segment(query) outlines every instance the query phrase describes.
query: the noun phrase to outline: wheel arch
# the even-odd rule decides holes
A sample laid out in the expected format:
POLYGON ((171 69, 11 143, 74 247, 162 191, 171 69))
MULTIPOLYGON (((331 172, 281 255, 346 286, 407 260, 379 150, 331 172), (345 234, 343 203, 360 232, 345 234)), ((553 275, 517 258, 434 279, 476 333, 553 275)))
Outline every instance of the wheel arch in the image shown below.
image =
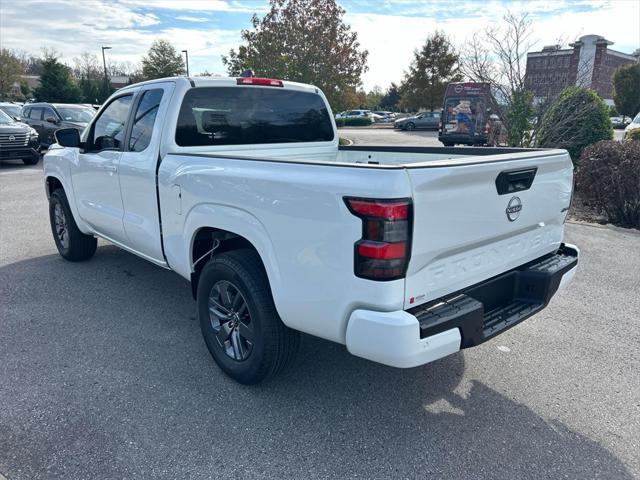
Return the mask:
POLYGON ((62 188, 65 192, 67 194, 65 187, 61 180, 56 176, 52 175, 48 175, 45 179, 45 187, 47 198, 50 198, 52 193, 57 189, 62 188))
POLYGON ((45 181, 45 189, 48 200, 54 191, 60 188, 63 190, 75 221, 81 232, 85 234, 93 234, 92 230, 86 225, 80 216, 77 207, 74 194, 71 188, 63 178, 62 176, 50 172, 46 172, 45 181))
POLYGON ((279 292, 280 274, 273 246, 265 227, 252 214, 233 207, 214 205, 200 205, 190 211, 185 226, 185 233, 184 237, 187 243, 187 256, 189 275, 191 281, 192 293, 195 297, 200 271, 206 262, 207 255, 213 248, 215 243, 219 242, 214 251, 214 255, 227 251, 248 248, 256 252, 266 273, 273 298, 277 309, 279 292))
POLYGON ((193 298, 196 298, 197 287, 201 271, 206 263, 207 259, 225 252, 243 249, 253 250, 258 256, 263 268, 266 272, 264 261, 258 250, 251 241, 239 234, 226 230, 209 226, 202 226, 193 233, 190 245, 190 251, 189 255, 191 270, 191 285, 193 298))

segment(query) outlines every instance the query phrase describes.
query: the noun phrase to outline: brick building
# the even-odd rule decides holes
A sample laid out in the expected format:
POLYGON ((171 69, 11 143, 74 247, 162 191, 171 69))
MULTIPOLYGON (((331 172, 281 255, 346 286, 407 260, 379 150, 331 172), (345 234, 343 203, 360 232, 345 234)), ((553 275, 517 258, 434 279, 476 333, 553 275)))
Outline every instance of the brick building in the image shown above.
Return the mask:
POLYGON ((541 52, 528 52, 525 81, 527 88, 533 91, 538 102, 548 96, 553 96, 568 86, 577 85, 595 89, 608 104, 613 104, 613 75, 616 69, 623 65, 639 61, 640 57, 637 53, 633 55, 623 53, 609 48, 613 43, 600 36, 594 35, 586 35, 568 46, 572 48, 563 49, 558 45, 544 47, 541 52))

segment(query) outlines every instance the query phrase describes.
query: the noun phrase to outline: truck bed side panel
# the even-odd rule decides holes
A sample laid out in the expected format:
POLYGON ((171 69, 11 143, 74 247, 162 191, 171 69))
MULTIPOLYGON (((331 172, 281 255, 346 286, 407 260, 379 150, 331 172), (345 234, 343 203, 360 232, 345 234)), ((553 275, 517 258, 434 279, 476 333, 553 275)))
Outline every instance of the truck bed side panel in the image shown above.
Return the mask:
POLYGON ((277 309, 284 323, 293 328, 339 342, 344 342, 347 320, 352 311, 359 307, 387 311, 402 308, 404 296, 404 281, 377 282, 358 278, 354 275, 354 244, 362 235, 362 221, 350 213, 343 200, 345 195, 384 198, 408 197, 411 193, 406 171, 332 165, 302 164, 232 158, 208 157, 170 154, 163 159, 159 173, 159 183, 165 251, 170 267, 188 279, 192 269, 190 246, 197 229, 204 227, 212 227, 230 231, 244 237, 254 245, 265 264, 277 309))

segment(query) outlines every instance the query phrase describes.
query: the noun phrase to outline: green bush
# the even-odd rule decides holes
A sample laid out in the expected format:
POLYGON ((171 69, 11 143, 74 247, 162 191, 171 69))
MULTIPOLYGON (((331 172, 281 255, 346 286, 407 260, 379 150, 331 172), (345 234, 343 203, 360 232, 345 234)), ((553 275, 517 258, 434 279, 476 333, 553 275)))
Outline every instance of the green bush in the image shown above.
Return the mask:
POLYGON ((640 141, 640 128, 635 128, 637 129, 633 129, 626 133, 625 140, 629 142, 636 141, 640 141))
POLYGON ((336 119, 336 127, 353 126, 368 126, 372 124, 372 120, 368 117, 358 117, 354 118, 344 118, 336 119))
POLYGON ((636 141, 623 143, 615 141, 602 141, 588 147, 583 152, 576 173, 576 191, 584 201, 605 213, 611 223, 623 226, 640 228, 640 142, 636 141))
POLYGON ((562 92, 545 113, 542 119, 536 142, 539 147, 562 148, 567 150, 575 163, 579 159, 584 148, 601 140, 611 140, 613 136, 613 130, 609 115, 609 109, 595 91, 579 87, 569 87, 562 92))

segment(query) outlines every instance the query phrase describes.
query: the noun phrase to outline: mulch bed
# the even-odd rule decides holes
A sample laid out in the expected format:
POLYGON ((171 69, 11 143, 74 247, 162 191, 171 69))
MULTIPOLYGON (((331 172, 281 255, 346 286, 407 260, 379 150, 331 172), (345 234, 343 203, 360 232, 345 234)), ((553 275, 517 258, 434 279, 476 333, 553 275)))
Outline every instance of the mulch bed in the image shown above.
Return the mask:
POLYGON ((569 220, 586 222, 590 223, 605 224, 609 223, 606 215, 602 212, 590 205, 584 202, 579 193, 575 192, 573 197, 571 206, 568 217, 569 220))

